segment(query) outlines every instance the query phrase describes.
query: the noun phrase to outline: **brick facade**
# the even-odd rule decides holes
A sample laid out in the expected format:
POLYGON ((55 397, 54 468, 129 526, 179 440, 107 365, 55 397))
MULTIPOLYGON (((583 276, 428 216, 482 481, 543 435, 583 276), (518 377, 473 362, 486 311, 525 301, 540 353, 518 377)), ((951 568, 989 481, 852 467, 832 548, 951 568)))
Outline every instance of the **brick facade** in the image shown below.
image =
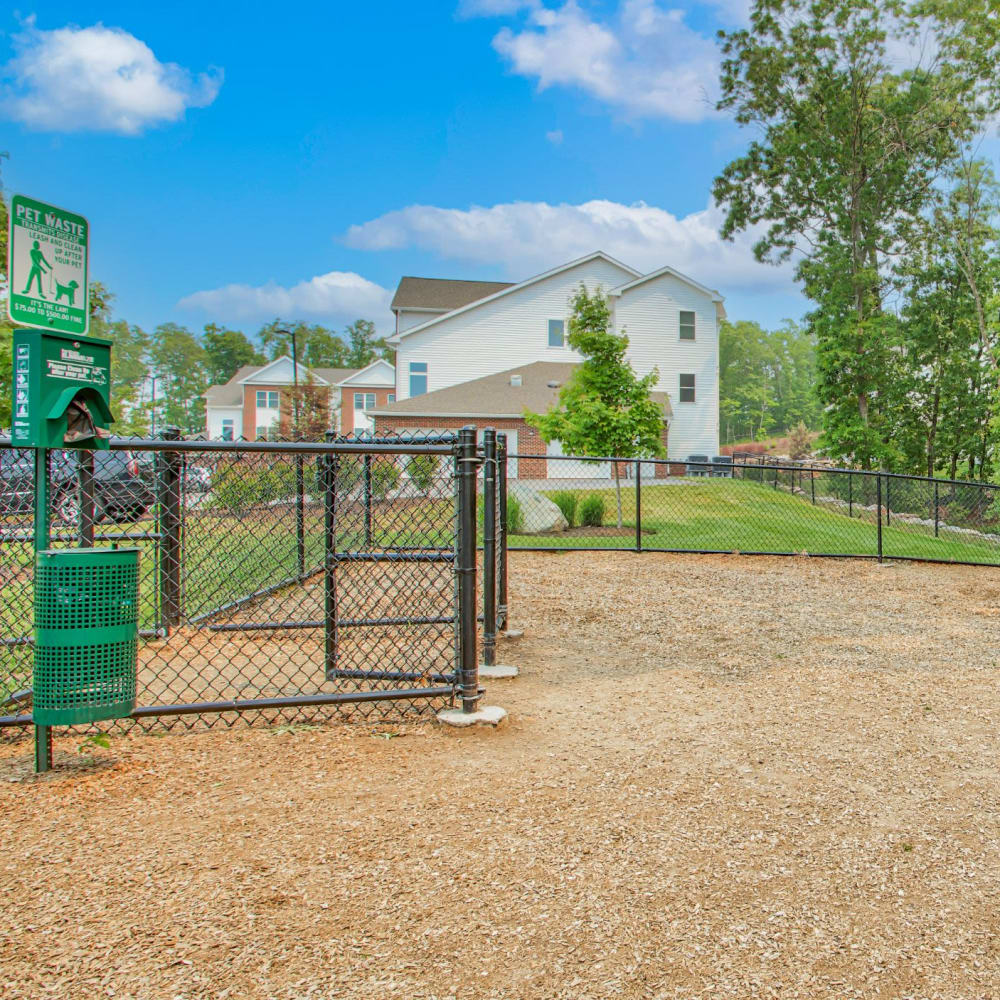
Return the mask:
MULTIPOLYGON (((523 418, 501 418, 435 417, 401 414, 395 417, 375 416, 375 435, 411 432, 421 430, 445 432, 456 431, 467 425, 475 425, 478 431, 491 426, 498 431, 517 431, 517 452, 521 457, 518 462, 518 479, 546 479, 548 474, 546 456, 547 446, 536 429, 528 425, 523 418)), ((671 474, 683 474, 683 465, 678 473, 664 463, 656 466, 655 478, 662 479, 671 474)), ((663 444, 666 449, 668 431, 665 425, 663 433, 663 444)), ((621 463, 621 475, 626 475, 625 463, 621 463)))

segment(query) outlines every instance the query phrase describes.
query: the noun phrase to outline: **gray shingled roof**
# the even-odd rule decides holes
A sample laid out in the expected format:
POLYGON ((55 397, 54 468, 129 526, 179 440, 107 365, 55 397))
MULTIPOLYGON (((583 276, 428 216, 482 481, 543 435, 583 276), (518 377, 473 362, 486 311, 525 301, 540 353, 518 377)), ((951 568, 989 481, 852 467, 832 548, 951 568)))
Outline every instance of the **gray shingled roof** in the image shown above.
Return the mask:
MULTIPOLYGON (((262 370, 268 365, 242 366, 227 383, 209 387, 204 394, 207 406, 242 406, 244 387, 239 382, 255 373, 262 370)), ((356 368, 338 368, 316 367, 309 370, 332 386, 361 370, 356 368)))
MULTIPOLYGON (((557 402, 560 389, 576 366, 572 363, 537 362, 406 399, 367 412, 387 416, 446 416, 521 417, 524 411, 544 412, 557 402), (512 376, 520 376, 521 385, 511 385, 512 376)), ((651 396, 663 407, 666 417, 673 415, 667 393, 654 392, 651 396)))
POLYGON ((464 306, 510 287, 513 283, 501 282, 424 278, 404 276, 400 281, 391 303, 391 309, 425 309, 447 311, 464 306))

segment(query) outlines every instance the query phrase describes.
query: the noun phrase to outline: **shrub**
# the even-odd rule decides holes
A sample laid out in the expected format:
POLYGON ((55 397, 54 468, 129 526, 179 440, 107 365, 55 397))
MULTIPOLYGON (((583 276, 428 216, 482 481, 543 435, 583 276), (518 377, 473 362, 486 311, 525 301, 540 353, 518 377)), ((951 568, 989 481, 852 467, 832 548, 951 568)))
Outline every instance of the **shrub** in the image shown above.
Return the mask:
POLYGON ((605 514, 605 503, 604 498, 597 494, 590 494, 583 502, 580 506, 580 521, 582 525, 592 527, 598 527, 603 525, 605 514))
POLYGON ((400 479, 401 473, 399 468, 392 459, 376 459, 372 461, 371 478, 372 497, 377 501, 385 500, 389 493, 397 487, 400 479))
POLYGON ((810 433, 804 422, 800 421, 789 433, 788 438, 789 457, 793 460, 798 461, 803 459, 812 454, 810 433))
POLYGON ((410 458, 407 468, 407 473, 415 488, 422 493, 427 493, 433 484, 437 474, 439 462, 439 456, 433 455, 415 455, 410 458))
POLYGON ((574 527, 576 523, 577 508, 579 500, 578 495, 571 491, 560 491, 552 494, 551 499, 559 508, 568 524, 569 527, 574 527))
POLYGON ((523 533, 523 512, 520 503, 516 497, 512 495, 508 495, 507 502, 507 522, 506 529, 508 534, 519 534, 523 533))
POLYGON ((254 507, 292 498, 296 489, 295 468, 293 463, 280 462, 271 466, 255 467, 240 462, 218 467, 213 479, 209 506, 214 509, 221 509, 239 513, 254 507))

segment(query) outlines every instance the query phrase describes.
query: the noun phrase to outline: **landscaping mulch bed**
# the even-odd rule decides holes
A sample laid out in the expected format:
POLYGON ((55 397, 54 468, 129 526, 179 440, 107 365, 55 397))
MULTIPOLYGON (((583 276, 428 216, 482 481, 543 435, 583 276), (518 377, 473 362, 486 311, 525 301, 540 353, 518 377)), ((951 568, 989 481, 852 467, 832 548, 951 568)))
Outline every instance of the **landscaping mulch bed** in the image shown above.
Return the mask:
POLYGON ((794 558, 611 553, 511 554, 512 624, 527 634, 501 646, 501 660, 522 666, 520 679, 489 685, 486 702, 508 707, 511 721, 497 731, 451 731, 430 724, 342 724, 116 737, 107 748, 58 739, 58 771, 32 776, 30 742, 0 745, 0 996, 7 998, 430 998, 971 997, 995 997, 1000 981, 1000 684, 1000 570, 794 558))

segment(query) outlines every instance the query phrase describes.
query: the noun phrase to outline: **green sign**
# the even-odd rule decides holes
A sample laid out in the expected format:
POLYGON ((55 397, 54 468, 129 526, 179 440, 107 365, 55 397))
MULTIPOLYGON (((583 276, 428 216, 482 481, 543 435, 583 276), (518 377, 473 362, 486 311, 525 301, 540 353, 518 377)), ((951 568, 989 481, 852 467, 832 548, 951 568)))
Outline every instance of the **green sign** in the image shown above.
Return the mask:
POLYGON ((21 325, 79 335, 86 335, 89 325, 88 254, 89 224, 83 216, 16 194, 10 204, 9 272, 8 314, 11 320, 21 325))

